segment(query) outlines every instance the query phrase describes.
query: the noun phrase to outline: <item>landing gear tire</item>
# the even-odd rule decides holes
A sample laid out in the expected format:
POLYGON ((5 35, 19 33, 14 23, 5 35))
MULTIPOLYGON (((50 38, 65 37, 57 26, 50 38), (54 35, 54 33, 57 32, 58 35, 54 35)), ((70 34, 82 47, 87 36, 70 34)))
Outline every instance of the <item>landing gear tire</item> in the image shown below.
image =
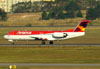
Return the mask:
POLYGON ((45 45, 46 44, 45 41, 42 41, 42 45, 45 45))
POLYGON ((49 44, 52 45, 53 45, 53 41, 50 41, 49 44))

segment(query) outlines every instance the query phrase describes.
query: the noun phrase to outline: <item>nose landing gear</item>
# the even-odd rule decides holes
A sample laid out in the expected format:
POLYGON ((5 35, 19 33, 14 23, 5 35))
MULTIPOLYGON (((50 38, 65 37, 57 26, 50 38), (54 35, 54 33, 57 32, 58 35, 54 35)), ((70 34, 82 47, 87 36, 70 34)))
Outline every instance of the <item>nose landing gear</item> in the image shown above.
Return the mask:
POLYGON ((7 40, 10 41, 12 44, 13 46, 15 44, 13 40, 7 40))

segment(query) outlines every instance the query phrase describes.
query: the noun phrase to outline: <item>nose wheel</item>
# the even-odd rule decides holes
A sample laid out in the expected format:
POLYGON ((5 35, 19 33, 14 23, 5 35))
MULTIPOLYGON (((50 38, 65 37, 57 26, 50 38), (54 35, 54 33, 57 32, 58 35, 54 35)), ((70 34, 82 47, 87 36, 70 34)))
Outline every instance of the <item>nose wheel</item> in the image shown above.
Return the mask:
POLYGON ((7 40, 10 41, 13 46, 15 44, 13 40, 7 40))

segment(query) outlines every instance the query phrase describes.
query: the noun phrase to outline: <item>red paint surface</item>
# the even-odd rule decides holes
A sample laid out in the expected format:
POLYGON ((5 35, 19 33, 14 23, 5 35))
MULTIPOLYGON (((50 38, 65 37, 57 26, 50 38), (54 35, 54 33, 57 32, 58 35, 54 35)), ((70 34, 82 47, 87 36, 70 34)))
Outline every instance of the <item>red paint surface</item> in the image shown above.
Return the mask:
POLYGON ((56 32, 61 32, 59 33, 64 32, 73 32, 74 29, 70 29, 72 30, 60 31, 13 31, 9 32, 9 35, 29 35, 42 34, 48 34, 56 32))

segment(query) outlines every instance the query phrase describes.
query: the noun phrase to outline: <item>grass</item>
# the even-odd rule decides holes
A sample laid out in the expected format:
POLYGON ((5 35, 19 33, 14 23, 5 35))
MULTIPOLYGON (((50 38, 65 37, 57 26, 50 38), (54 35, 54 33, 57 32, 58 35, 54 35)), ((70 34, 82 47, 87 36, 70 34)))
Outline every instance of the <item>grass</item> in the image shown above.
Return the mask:
MULTIPOLYGON (((69 67, 65 66, 61 67, 60 66, 56 67, 52 67, 46 66, 47 67, 42 66, 41 68, 41 66, 35 67, 37 66, 31 67, 23 67, 19 66, 21 67, 17 67, 17 69, 100 69, 100 67, 73 67, 67 66, 69 67)), ((0 69, 7 69, 9 67, 0 67, 0 69)))
POLYGON ((72 63, 77 64, 89 64, 87 63, 94 64, 99 64, 100 62, 100 57, 99 53, 100 51, 100 47, 76 47, 72 46, 74 47, 66 47, 60 46, 62 47, 0 47, 0 63, 69 63, 74 64, 72 63))
POLYGON ((0 69, 8 69, 9 67, 0 66, 0 69))
MULTIPOLYGON (((66 40, 58 41, 54 41, 55 44, 100 44, 100 40, 99 42, 100 38, 99 35, 100 37, 100 27, 88 27, 86 30, 86 35, 81 37, 74 38, 66 40)), ((30 27, 32 28, 28 27, 21 27, 17 28, 0 28, 0 41, 1 39, 0 44, 6 43, 4 44, 10 44, 10 42, 9 42, 2 37, 10 31, 21 30, 34 30, 32 31, 37 30, 35 31, 44 30, 65 30, 74 28, 72 27, 30 27)), ((41 44, 41 41, 17 41, 14 43, 19 44, 41 44)), ((47 40, 47 45, 49 43, 47 40)))
MULTIPOLYGON (((45 20, 41 20, 41 13, 8 13, 8 20, 6 21, 0 21, 0 26, 28 26, 26 25, 31 24, 33 26, 59 26, 64 25, 62 26, 67 25, 75 25, 80 22, 80 21, 86 19, 84 18, 79 18, 69 19, 71 18, 63 19, 55 19, 45 20)), ((94 22, 93 20, 91 24, 96 25, 100 25, 100 20, 94 20, 94 22)), ((84 11, 83 14, 85 15, 84 11)))

